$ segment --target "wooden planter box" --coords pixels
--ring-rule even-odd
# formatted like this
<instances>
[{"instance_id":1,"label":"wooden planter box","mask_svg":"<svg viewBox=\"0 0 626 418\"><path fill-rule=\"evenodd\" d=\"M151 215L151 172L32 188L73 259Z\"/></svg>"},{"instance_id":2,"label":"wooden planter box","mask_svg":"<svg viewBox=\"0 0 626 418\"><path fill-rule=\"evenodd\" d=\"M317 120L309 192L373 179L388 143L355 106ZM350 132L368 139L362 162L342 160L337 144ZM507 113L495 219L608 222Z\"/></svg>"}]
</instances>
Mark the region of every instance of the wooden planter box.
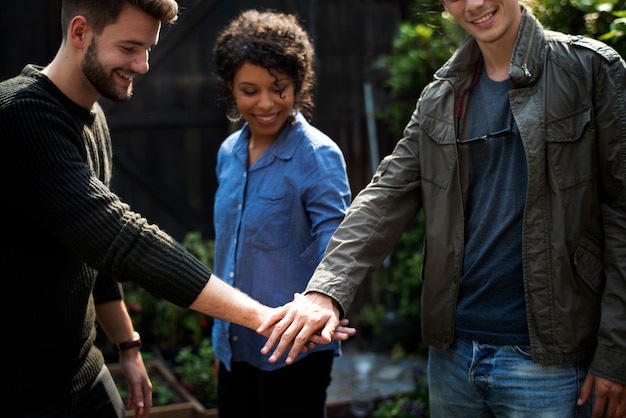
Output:
<instances>
[{"instance_id":1,"label":"wooden planter box","mask_svg":"<svg viewBox=\"0 0 626 418\"><path fill-rule=\"evenodd\" d=\"M166 385L170 392L174 394L173 403L151 407L150 414L150 418L195 418L218 417L217 408L207 409L194 397L190 394L180 385L175 377L165 365L161 361L153 359L145 362L146 368L153 384L153 397L157 394L159 385ZM126 381L119 363L106 364L120 389L126 390ZM125 418L134 418L134 410L127 410ZM123 400L127 405L127 399Z\"/></svg>"}]
</instances>

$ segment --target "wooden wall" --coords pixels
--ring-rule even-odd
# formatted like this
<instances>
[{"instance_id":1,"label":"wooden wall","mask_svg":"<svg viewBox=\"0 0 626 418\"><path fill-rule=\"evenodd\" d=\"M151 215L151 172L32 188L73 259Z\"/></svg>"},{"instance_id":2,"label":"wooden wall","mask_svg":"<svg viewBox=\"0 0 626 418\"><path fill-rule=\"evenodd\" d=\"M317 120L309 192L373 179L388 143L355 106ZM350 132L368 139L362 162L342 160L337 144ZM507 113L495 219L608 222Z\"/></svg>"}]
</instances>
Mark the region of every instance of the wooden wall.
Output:
<instances>
[{"instance_id":1,"label":"wooden wall","mask_svg":"<svg viewBox=\"0 0 626 418\"><path fill-rule=\"evenodd\" d=\"M180 239L189 231L199 230L208 238L212 238L213 197L216 186L214 167L217 149L232 127L215 103L215 87L211 77L210 51L217 32L241 10L252 7L275 9L300 15L313 39L318 59L317 74L316 107L312 122L335 140L345 153L353 192L357 193L370 179L372 168L363 87L366 82L373 84L374 109L385 104L384 74L372 68L373 60L390 50L398 22L407 12L407 0L264 0L181 0L182 13L177 25L162 30L160 42L151 53L150 71L136 81L134 98L124 103L101 102L107 113L114 143L114 190L138 212ZM46 64L54 56L61 38L59 20L60 0L23 0L19 2L3 2L0 6L0 79L17 74L26 63ZM378 155L373 156L376 161L391 150L400 133L386 134L381 124L376 124Z\"/></svg>"}]
</instances>

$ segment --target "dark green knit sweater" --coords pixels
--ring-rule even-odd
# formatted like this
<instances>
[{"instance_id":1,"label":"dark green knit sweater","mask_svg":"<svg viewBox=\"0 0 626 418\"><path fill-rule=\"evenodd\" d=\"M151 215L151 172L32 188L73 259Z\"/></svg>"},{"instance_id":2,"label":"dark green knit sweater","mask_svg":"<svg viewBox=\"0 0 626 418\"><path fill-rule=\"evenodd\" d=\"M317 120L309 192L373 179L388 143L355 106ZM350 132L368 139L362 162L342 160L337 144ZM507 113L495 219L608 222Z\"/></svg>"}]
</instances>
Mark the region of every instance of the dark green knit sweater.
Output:
<instances>
[{"instance_id":1,"label":"dark green knit sweater","mask_svg":"<svg viewBox=\"0 0 626 418\"><path fill-rule=\"evenodd\" d=\"M103 363L103 356L93 345L96 331L94 304L122 298L121 281L133 281L155 294L179 306L188 307L206 284L212 272L169 236L133 211L109 190L112 167L111 141L104 114L97 102L90 111L80 107L64 95L40 71L40 67L26 66L19 76L0 83L0 170L2 205L5 218L2 264L5 287L0 329L3 333L2 356L5 367L3 376L8 380L2 395L23 410L65 396L85 386L95 378Z\"/></svg>"}]
</instances>

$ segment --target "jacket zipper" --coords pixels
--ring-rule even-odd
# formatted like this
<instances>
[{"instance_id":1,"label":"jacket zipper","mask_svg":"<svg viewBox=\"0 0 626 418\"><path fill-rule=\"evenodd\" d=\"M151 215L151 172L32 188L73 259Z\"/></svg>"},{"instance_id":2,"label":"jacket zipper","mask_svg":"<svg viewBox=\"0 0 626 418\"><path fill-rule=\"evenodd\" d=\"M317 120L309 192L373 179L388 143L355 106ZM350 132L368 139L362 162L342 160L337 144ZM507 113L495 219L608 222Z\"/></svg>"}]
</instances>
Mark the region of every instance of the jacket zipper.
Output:
<instances>
[{"instance_id":1,"label":"jacket zipper","mask_svg":"<svg viewBox=\"0 0 626 418\"><path fill-rule=\"evenodd\" d=\"M529 40L527 49L525 53L522 65L522 68L526 77L530 79L532 75L528 67L528 62L534 39L535 35L535 31L533 30L532 32Z\"/></svg>"}]
</instances>

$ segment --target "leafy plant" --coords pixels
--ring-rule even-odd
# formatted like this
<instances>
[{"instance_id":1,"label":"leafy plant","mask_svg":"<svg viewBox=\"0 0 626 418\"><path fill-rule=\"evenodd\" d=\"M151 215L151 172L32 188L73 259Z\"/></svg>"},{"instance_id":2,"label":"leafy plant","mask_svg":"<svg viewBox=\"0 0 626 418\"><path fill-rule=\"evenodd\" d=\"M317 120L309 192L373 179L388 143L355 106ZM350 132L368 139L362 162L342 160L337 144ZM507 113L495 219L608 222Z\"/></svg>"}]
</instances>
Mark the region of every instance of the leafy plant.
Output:
<instances>
[{"instance_id":1,"label":"leafy plant","mask_svg":"<svg viewBox=\"0 0 626 418\"><path fill-rule=\"evenodd\" d=\"M373 418L426 418L430 417L429 410L428 383L425 371L422 367L416 365L413 370L413 376L415 388L411 393L390 396L382 400L377 406L372 415Z\"/></svg>"},{"instance_id":2,"label":"leafy plant","mask_svg":"<svg viewBox=\"0 0 626 418\"><path fill-rule=\"evenodd\" d=\"M155 406L160 405L165 405L173 403L179 397L166 385L153 382L153 401Z\"/></svg>"},{"instance_id":3,"label":"leafy plant","mask_svg":"<svg viewBox=\"0 0 626 418\"><path fill-rule=\"evenodd\" d=\"M374 63L374 67L387 73L385 84L389 88L390 104L382 111L377 112L376 117L384 123L394 135L399 135L408 121L421 91L432 79L433 74L451 55L466 35L443 8L440 2L427 3L420 0L412 2L412 12L410 20L400 23L390 54L382 56Z\"/></svg>"},{"instance_id":4,"label":"leafy plant","mask_svg":"<svg viewBox=\"0 0 626 418\"><path fill-rule=\"evenodd\" d=\"M189 345L198 345L202 339L209 335L212 325L212 318L190 309L180 307L160 298L156 297L146 290L139 286L129 282L124 284L125 299L133 320L141 331L143 340L147 344L153 344L161 348L174 348ZM212 240L204 239L199 232L194 231L186 234L182 243L189 251L207 266L211 266L214 253L214 245Z\"/></svg>"},{"instance_id":5,"label":"leafy plant","mask_svg":"<svg viewBox=\"0 0 626 418\"><path fill-rule=\"evenodd\" d=\"M211 340L210 338L204 338L197 347L187 346L182 348L178 353L175 360L178 365L178 374L181 385L208 408L213 407L216 400L216 383L214 371L214 362L215 358Z\"/></svg>"},{"instance_id":6,"label":"leafy plant","mask_svg":"<svg viewBox=\"0 0 626 418\"><path fill-rule=\"evenodd\" d=\"M531 5L539 19L546 28L574 34L582 34L602 41L613 47L622 57L626 57L626 4L621 0L571 0L567 1L555 0L545 0L540 2L536 1Z\"/></svg>"}]
</instances>

